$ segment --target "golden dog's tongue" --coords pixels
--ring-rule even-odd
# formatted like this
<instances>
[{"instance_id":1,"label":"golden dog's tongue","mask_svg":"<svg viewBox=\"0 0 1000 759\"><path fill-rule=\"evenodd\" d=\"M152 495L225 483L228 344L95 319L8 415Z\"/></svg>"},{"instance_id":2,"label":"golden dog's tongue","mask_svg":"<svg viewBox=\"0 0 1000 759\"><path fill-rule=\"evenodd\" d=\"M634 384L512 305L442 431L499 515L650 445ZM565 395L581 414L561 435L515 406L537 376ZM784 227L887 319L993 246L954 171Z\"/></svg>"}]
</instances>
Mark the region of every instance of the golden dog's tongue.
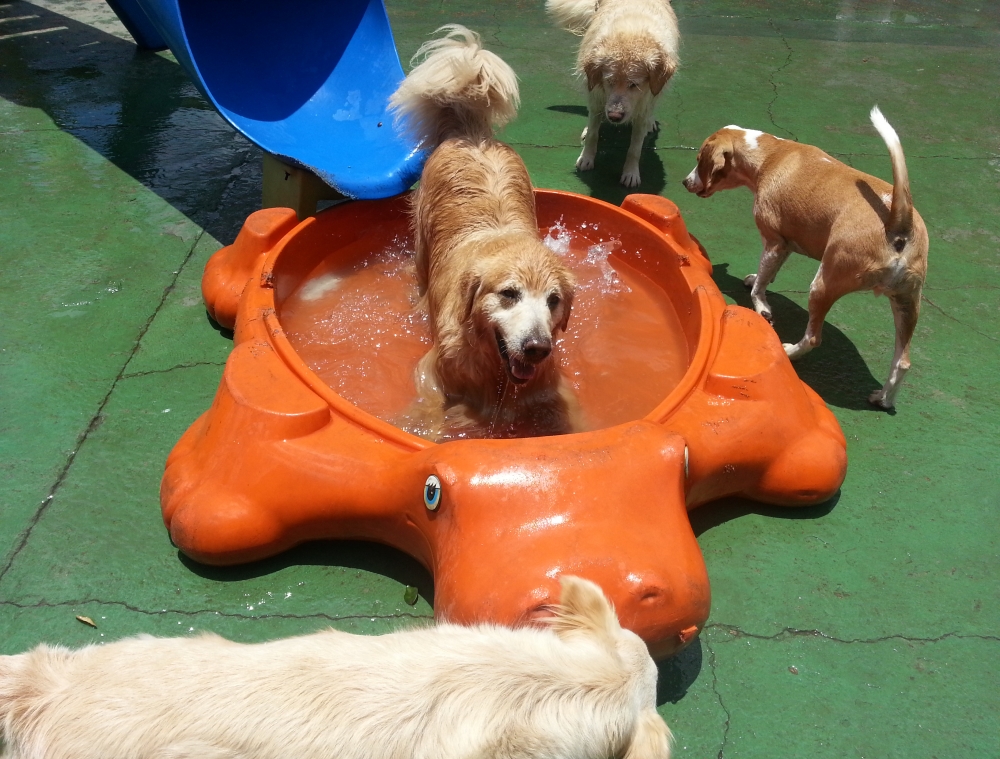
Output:
<instances>
[{"instance_id":1,"label":"golden dog's tongue","mask_svg":"<svg viewBox=\"0 0 1000 759\"><path fill-rule=\"evenodd\" d=\"M511 374L516 378L522 380L528 380L532 378L536 369L536 365L521 361L511 355L510 360L510 366Z\"/></svg>"}]
</instances>

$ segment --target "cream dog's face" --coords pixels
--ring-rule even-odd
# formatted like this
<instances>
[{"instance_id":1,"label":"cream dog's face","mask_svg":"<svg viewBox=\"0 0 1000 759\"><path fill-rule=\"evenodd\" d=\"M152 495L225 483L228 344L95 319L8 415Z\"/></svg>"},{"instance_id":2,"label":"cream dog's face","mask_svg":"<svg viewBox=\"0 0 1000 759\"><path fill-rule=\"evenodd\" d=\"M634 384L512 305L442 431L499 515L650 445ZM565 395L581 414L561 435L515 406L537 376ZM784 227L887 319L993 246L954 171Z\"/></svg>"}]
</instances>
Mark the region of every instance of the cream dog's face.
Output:
<instances>
[{"instance_id":1,"label":"cream dog's face","mask_svg":"<svg viewBox=\"0 0 1000 759\"><path fill-rule=\"evenodd\" d=\"M605 94L604 114L611 123L629 123L638 112L648 110L642 107L642 99L658 96L674 72L676 65L657 48L648 50L638 51L626 56L616 55L609 50L600 52L584 65L583 69L587 79L588 89L592 91L599 85Z\"/></svg>"},{"instance_id":2,"label":"cream dog's face","mask_svg":"<svg viewBox=\"0 0 1000 759\"><path fill-rule=\"evenodd\" d=\"M544 260L533 266L524 261L517 267L481 272L472 298L472 318L476 325L481 348L495 352L509 379L514 383L523 384L534 378L543 362L550 356L557 332L566 330L572 305L574 286L572 276L552 253L545 248Z\"/></svg>"}]
</instances>

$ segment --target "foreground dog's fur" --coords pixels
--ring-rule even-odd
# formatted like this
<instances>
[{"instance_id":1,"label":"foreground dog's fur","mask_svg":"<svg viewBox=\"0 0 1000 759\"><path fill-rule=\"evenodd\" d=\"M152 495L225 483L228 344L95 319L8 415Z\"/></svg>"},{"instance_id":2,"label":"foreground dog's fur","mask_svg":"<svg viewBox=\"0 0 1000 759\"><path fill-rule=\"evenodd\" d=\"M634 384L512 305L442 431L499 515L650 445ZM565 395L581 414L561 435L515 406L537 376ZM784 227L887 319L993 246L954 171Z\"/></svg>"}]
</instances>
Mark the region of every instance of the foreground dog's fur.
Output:
<instances>
[{"instance_id":1,"label":"foreground dog's fur","mask_svg":"<svg viewBox=\"0 0 1000 759\"><path fill-rule=\"evenodd\" d=\"M758 272L747 277L755 310L770 321L772 315L764 293L792 249L822 262L809 292L809 320L805 336L796 344L784 344L789 358L796 359L819 345L824 318L835 301L847 293L866 289L889 296L896 329L895 350L887 383L868 398L872 404L891 409L903 378L910 365L909 347L919 313L921 293L927 268L928 237L924 222L912 205L907 169L899 138L876 106L870 118L889 149L893 169L894 185L846 166L815 147L784 140L765 133L729 126L711 135L700 148L697 165L683 182L688 190L706 198L718 190L746 186L755 194L754 215L764 246Z\"/></svg>"},{"instance_id":2,"label":"foreground dog's fur","mask_svg":"<svg viewBox=\"0 0 1000 759\"><path fill-rule=\"evenodd\" d=\"M599 129L605 117L614 124L632 124L631 140L620 182L628 188L640 185L639 159L645 135L657 128L654 111L657 99L678 66L677 54L679 37L676 17L668 0L546 0L546 8L556 23L569 31L583 36L578 52L577 69L585 75L589 92L589 123L582 135L583 149L575 165L581 171L592 169L597 151Z\"/></svg>"},{"instance_id":3,"label":"foreground dog's fur","mask_svg":"<svg viewBox=\"0 0 1000 759\"><path fill-rule=\"evenodd\" d=\"M413 205L418 286L427 308L434 346L417 367L418 404L414 426L425 436L555 434L573 430L575 401L552 354L557 332L566 329L574 293L574 279L562 261L540 241L532 186L523 162L511 148L493 138L493 124L501 125L514 117L519 100L515 75L506 63L480 46L478 35L453 24L444 38L426 43L416 55L425 60L412 71L390 100L399 119L432 153L423 170Z\"/></svg>"},{"instance_id":4,"label":"foreground dog's fur","mask_svg":"<svg viewBox=\"0 0 1000 759\"><path fill-rule=\"evenodd\" d=\"M599 587L585 580L564 576L561 601L547 629L439 626L373 637L329 631L261 644L237 644L212 635L167 640L145 636L77 650L42 645L23 655L0 657L0 725L10 759L449 759L544 757L548 759L669 759L670 732L655 710L656 668L639 636L622 628Z\"/></svg>"}]
</instances>

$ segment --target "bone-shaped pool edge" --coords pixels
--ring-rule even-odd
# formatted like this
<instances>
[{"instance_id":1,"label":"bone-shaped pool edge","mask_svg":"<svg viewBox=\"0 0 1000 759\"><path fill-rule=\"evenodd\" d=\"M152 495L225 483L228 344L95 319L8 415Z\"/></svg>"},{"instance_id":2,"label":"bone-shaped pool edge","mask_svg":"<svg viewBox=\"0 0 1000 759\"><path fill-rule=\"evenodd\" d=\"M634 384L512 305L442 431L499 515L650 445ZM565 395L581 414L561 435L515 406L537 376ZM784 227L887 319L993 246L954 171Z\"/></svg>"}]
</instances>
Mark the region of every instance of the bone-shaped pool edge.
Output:
<instances>
[{"instance_id":1,"label":"bone-shaped pool edge","mask_svg":"<svg viewBox=\"0 0 1000 759\"><path fill-rule=\"evenodd\" d=\"M288 209L269 209L250 216L235 244L218 252L207 265L202 288L209 311L223 326L235 326L235 345L211 408L191 426L169 455L161 489L163 516L175 545L192 559L209 564L236 564L271 556L312 538L363 539L390 544L422 561L435 578L435 616L457 622L524 623L558 597L560 573L578 574L598 582L613 600L623 624L643 636L655 657L669 655L693 639L709 617L710 593L705 566L686 511L726 495L741 495L771 504L793 506L820 503L835 494L846 474L846 444L837 422L820 398L798 379L770 325L750 310L727 305L710 277L711 265L669 199L633 194L621 206L638 225L649 224L677 255L675 262L701 315L693 365L701 361L705 371L689 373L667 401L645 419L607 429L556 438L458 441L437 445L415 439L349 405L304 368L286 341L274 312L274 259L297 222ZM435 512L423 505L423 484L431 473L442 481L442 502ZM397 199L370 203L385 219L406 211ZM539 196L597 205L593 199L540 191Z\"/></svg>"}]
</instances>

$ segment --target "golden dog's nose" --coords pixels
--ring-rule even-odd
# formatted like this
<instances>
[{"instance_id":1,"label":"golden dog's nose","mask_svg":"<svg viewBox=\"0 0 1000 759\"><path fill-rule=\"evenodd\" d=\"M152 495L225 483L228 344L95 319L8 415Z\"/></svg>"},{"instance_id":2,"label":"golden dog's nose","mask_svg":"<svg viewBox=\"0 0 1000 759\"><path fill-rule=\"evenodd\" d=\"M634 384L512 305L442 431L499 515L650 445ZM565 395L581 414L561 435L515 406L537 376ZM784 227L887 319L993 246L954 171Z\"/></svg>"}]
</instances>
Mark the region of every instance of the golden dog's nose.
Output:
<instances>
[{"instance_id":1,"label":"golden dog's nose","mask_svg":"<svg viewBox=\"0 0 1000 759\"><path fill-rule=\"evenodd\" d=\"M533 363L538 363L545 359L551 352L552 348L551 339L547 337L528 337L522 345L522 352L526 361Z\"/></svg>"}]
</instances>

